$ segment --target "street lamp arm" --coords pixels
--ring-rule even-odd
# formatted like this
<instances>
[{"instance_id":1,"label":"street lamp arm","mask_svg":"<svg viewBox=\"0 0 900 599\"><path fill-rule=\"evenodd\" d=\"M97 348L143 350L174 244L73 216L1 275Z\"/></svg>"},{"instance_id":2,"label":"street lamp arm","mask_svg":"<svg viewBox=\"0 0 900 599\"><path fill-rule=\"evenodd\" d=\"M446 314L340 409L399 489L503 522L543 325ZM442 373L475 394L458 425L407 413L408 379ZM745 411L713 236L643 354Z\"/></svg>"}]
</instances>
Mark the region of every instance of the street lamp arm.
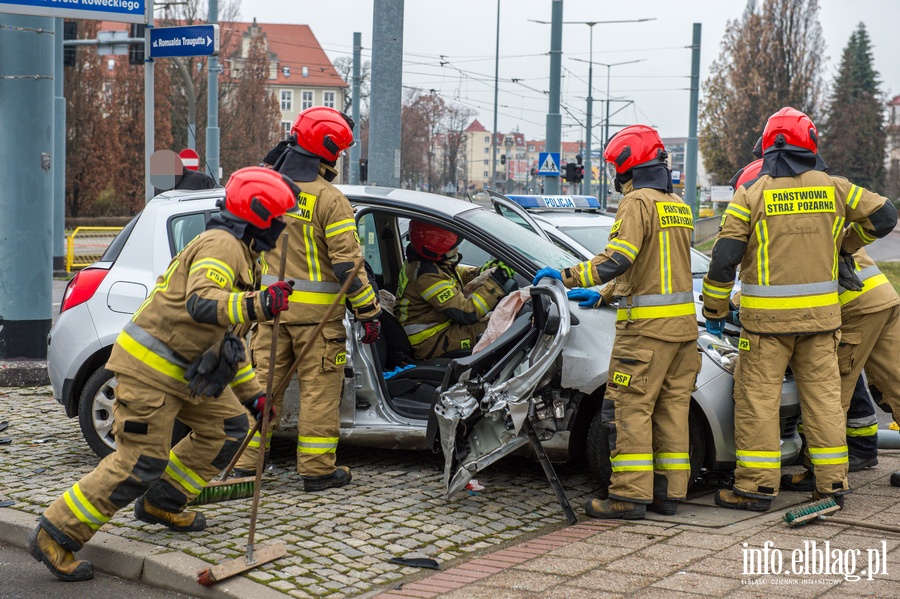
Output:
<instances>
[{"instance_id":1,"label":"street lamp arm","mask_svg":"<svg viewBox=\"0 0 900 599\"><path fill-rule=\"evenodd\" d=\"M633 23L651 21L657 20L654 18L640 18L642 19L626 20L594 21L562 21L562 24L584 24L590 27L599 24L610 24ZM542 20L528 19L528 21L540 24L548 25L552 22Z\"/></svg>"}]
</instances>

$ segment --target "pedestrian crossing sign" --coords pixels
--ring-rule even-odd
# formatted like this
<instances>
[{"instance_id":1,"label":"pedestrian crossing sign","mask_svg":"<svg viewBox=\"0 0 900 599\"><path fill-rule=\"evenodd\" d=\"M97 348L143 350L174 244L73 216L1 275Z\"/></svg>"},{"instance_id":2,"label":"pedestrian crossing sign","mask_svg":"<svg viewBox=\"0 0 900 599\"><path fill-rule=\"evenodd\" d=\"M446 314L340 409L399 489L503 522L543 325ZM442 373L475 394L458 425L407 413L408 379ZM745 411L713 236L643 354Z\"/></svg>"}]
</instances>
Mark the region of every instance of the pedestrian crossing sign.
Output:
<instances>
[{"instance_id":1,"label":"pedestrian crossing sign","mask_svg":"<svg viewBox=\"0 0 900 599\"><path fill-rule=\"evenodd\" d=\"M541 152L539 155L539 162L538 175L543 176L560 176L560 152Z\"/></svg>"}]
</instances>

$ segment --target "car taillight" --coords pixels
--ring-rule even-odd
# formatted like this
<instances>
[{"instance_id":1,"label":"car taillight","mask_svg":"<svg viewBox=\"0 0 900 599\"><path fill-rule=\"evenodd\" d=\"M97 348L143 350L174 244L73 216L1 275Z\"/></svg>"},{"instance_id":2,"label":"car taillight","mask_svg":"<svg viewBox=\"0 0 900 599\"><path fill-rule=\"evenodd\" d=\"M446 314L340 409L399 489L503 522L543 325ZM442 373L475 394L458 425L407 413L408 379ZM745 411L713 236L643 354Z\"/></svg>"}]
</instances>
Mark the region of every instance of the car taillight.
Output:
<instances>
[{"instance_id":1,"label":"car taillight","mask_svg":"<svg viewBox=\"0 0 900 599\"><path fill-rule=\"evenodd\" d=\"M61 313L90 299L96 291L109 271L108 269L85 269L77 273L67 286L62 300L60 312Z\"/></svg>"}]
</instances>

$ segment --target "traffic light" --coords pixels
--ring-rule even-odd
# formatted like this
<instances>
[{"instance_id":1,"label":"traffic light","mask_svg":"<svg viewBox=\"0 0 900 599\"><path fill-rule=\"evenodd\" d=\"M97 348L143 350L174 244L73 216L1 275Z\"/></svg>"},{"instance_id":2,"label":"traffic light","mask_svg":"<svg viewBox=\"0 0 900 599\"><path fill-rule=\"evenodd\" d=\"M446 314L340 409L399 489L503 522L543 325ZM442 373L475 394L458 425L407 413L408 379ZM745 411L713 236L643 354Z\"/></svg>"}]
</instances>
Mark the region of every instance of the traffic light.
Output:
<instances>
[{"instance_id":1,"label":"traffic light","mask_svg":"<svg viewBox=\"0 0 900 599\"><path fill-rule=\"evenodd\" d=\"M530 174L532 178L536 177L538 174L538 169L534 167L532 167L530 171Z\"/></svg>"},{"instance_id":2,"label":"traffic light","mask_svg":"<svg viewBox=\"0 0 900 599\"><path fill-rule=\"evenodd\" d=\"M367 183L367 175L368 159L359 159L359 179L360 183Z\"/></svg>"},{"instance_id":3,"label":"traffic light","mask_svg":"<svg viewBox=\"0 0 900 599\"><path fill-rule=\"evenodd\" d=\"M564 178L566 182L572 183L576 182L576 163L566 163L565 168L565 173Z\"/></svg>"},{"instance_id":4,"label":"traffic light","mask_svg":"<svg viewBox=\"0 0 900 599\"><path fill-rule=\"evenodd\" d=\"M500 161L501 165L505 165L506 163L506 155L501 155L500 157Z\"/></svg>"},{"instance_id":5,"label":"traffic light","mask_svg":"<svg viewBox=\"0 0 900 599\"><path fill-rule=\"evenodd\" d=\"M78 23L75 21L66 21L63 26L63 40L73 40L77 39L77 33ZM76 62L76 46L64 46L63 53L63 65L66 67L74 66Z\"/></svg>"},{"instance_id":6,"label":"traffic light","mask_svg":"<svg viewBox=\"0 0 900 599\"><path fill-rule=\"evenodd\" d=\"M141 43L137 44L129 44L128 49L128 60L130 65L143 65L145 61L144 51L145 47L145 43ZM130 38L145 38L145 24L130 24Z\"/></svg>"},{"instance_id":7,"label":"traffic light","mask_svg":"<svg viewBox=\"0 0 900 599\"><path fill-rule=\"evenodd\" d=\"M576 157L576 164L578 165L582 165L583 163L583 158L581 154L577 154Z\"/></svg>"},{"instance_id":8,"label":"traffic light","mask_svg":"<svg viewBox=\"0 0 900 599\"><path fill-rule=\"evenodd\" d=\"M578 183L582 182L584 175L584 167L581 163L576 165L575 174L576 177L575 182Z\"/></svg>"}]
</instances>

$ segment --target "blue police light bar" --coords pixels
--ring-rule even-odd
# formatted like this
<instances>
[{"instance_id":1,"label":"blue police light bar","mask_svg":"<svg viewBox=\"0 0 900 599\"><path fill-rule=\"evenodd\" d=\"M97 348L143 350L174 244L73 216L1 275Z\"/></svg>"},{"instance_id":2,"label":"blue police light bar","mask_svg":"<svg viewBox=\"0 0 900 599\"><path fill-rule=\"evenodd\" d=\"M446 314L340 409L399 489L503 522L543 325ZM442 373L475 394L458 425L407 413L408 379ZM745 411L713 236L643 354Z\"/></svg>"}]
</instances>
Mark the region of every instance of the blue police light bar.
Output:
<instances>
[{"instance_id":1,"label":"blue police light bar","mask_svg":"<svg viewBox=\"0 0 900 599\"><path fill-rule=\"evenodd\" d=\"M526 209L549 209L600 210L600 202L596 197L583 195L561 196L521 195L506 195L509 199Z\"/></svg>"}]
</instances>

